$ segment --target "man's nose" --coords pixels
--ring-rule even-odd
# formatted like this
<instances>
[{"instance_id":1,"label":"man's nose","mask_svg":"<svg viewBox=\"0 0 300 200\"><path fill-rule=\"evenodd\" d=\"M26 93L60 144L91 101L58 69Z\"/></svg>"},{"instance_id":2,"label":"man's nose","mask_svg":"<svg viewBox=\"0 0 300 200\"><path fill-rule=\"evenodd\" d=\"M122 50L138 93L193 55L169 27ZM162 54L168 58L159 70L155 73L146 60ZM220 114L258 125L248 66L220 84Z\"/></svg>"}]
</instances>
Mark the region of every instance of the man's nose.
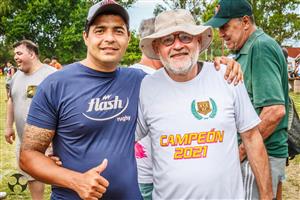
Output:
<instances>
[{"instance_id":1,"label":"man's nose","mask_svg":"<svg viewBox=\"0 0 300 200\"><path fill-rule=\"evenodd\" d=\"M115 41L115 37L113 31L106 31L105 36L104 34L105 38L105 41L110 42L114 42Z\"/></svg>"},{"instance_id":2,"label":"man's nose","mask_svg":"<svg viewBox=\"0 0 300 200\"><path fill-rule=\"evenodd\" d=\"M177 36L174 41L173 48L175 49L179 49L183 48L183 44L179 39Z\"/></svg>"}]
</instances>

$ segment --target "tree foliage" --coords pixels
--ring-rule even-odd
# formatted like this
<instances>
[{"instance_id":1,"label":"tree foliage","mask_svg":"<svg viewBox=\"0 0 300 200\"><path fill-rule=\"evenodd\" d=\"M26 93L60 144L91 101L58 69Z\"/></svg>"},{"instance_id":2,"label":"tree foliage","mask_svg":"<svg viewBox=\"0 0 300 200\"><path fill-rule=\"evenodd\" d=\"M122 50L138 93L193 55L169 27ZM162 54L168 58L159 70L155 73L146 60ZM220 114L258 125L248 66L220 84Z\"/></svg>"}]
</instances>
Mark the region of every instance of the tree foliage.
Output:
<instances>
[{"instance_id":1,"label":"tree foliage","mask_svg":"<svg viewBox=\"0 0 300 200\"><path fill-rule=\"evenodd\" d=\"M88 9L92 4L101 0L4 0L0 0L0 63L10 58L12 59L11 46L13 43L21 39L28 39L32 40L38 44L40 48L42 59L46 57L57 56L60 60L64 64L76 61L85 57L86 53L86 49L82 37L82 33ZM300 39L300 24L299 13L296 13L297 7L299 12L300 5L300 0L248 0L252 3L257 26L261 27L279 42L291 38ZM198 24L206 21L213 16L218 0L163 0L164 3L156 6L154 13L156 15L164 10L170 9L181 8L190 10ZM140 59L141 54L138 45L139 40L134 32L127 51L122 61L123 64L128 65ZM210 48L206 54L202 55L203 58L210 58L211 55L221 55L222 41L219 39L217 31L214 30L214 40ZM119 0L118 2L126 7L129 7L138 0Z\"/></svg>"},{"instance_id":2,"label":"tree foliage","mask_svg":"<svg viewBox=\"0 0 300 200\"><path fill-rule=\"evenodd\" d=\"M21 1L17 0L2 0L0 4L0 40L4 46L9 47L15 42L22 39L29 39L38 44L42 57L42 59L46 57L57 56L61 62L65 64L79 60L85 57L86 53L86 48L82 38L82 34L87 15L88 9L93 3L99 2L99 0L25 0ZM126 1L119 1L119 3L129 8L136 0L128 0ZM4 58L0 56L0 61L4 61Z\"/></svg>"},{"instance_id":3,"label":"tree foliage","mask_svg":"<svg viewBox=\"0 0 300 200\"><path fill-rule=\"evenodd\" d=\"M252 5L256 24L264 30L268 34L277 40L280 44L286 39L300 39L300 12L299 14L300 6L300 0L272 0L274 1L266 0L249 0Z\"/></svg>"},{"instance_id":4,"label":"tree foliage","mask_svg":"<svg viewBox=\"0 0 300 200\"><path fill-rule=\"evenodd\" d=\"M131 34L131 39L125 54L121 62L122 65L126 65L127 66L137 62L141 59L141 52L139 48L139 42L140 40L135 32L133 31Z\"/></svg>"},{"instance_id":5,"label":"tree foliage","mask_svg":"<svg viewBox=\"0 0 300 200\"><path fill-rule=\"evenodd\" d=\"M190 11L193 16L197 21L199 23L201 22L201 18L202 14L206 11L210 4L207 0L176 0L172 1L168 0L163 0L163 4L157 4L154 10L154 13L156 16L163 11L167 10L176 9L185 9Z\"/></svg>"},{"instance_id":6,"label":"tree foliage","mask_svg":"<svg viewBox=\"0 0 300 200\"><path fill-rule=\"evenodd\" d=\"M255 18L256 24L272 37L276 39L280 43L286 39L300 39L300 15L299 11L300 7L300 1L298 0L249 0L253 7L253 11ZM175 9L186 9L190 11L196 20L198 24L208 21L214 14L215 8L220 0L214 0L210 1L206 0L163 0L163 4L159 4L155 6L154 14L157 15L161 12L166 10ZM201 58L209 58L213 56L217 56L222 55L222 41L218 36L218 32L214 29L214 38L212 44L206 53L206 56L202 55ZM230 52L224 48L223 54L226 55Z\"/></svg>"}]
</instances>

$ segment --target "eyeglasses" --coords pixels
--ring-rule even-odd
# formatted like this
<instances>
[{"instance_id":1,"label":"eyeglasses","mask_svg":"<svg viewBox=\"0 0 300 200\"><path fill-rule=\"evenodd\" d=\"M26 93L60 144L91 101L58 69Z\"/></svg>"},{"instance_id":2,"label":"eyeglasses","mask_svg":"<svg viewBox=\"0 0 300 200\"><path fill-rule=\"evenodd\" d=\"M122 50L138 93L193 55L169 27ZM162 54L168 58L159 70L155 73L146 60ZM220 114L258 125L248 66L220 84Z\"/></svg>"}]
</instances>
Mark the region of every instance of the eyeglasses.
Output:
<instances>
[{"instance_id":1,"label":"eyeglasses","mask_svg":"<svg viewBox=\"0 0 300 200\"><path fill-rule=\"evenodd\" d=\"M189 34L182 32L181 33L168 35L164 37L163 37L159 40L161 44L163 44L165 46L171 46L175 41L177 36L180 41L181 42L185 44L191 43L193 39L193 36Z\"/></svg>"}]
</instances>

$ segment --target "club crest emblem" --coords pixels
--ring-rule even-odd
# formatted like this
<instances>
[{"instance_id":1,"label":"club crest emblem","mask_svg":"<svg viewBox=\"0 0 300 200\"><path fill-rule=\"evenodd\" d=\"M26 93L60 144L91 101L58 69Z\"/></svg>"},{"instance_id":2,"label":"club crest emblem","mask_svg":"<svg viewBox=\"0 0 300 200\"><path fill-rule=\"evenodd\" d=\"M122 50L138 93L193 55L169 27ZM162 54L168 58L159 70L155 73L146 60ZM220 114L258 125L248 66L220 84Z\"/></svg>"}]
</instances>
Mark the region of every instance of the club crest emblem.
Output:
<instances>
[{"instance_id":1,"label":"club crest emblem","mask_svg":"<svg viewBox=\"0 0 300 200\"><path fill-rule=\"evenodd\" d=\"M192 104L191 105L191 111L194 117L198 119L198 120L205 119L213 118L216 116L217 112L217 106L215 102L212 98L207 99L209 100L203 101L199 101L193 100Z\"/></svg>"},{"instance_id":2,"label":"club crest emblem","mask_svg":"<svg viewBox=\"0 0 300 200\"><path fill-rule=\"evenodd\" d=\"M33 85L29 85L27 88L26 94L27 96L27 98L33 98L33 96L34 96L36 92L37 86Z\"/></svg>"}]
</instances>

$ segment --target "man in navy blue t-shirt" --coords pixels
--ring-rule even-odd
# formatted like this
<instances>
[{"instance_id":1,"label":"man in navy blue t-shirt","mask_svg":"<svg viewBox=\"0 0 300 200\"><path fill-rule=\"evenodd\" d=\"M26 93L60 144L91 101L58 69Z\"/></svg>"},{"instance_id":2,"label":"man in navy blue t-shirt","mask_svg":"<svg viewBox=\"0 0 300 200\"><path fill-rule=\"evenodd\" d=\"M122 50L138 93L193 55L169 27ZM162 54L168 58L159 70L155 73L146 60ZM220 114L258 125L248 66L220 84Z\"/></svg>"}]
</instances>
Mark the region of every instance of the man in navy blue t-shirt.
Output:
<instances>
[{"instance_id":1,"label":"man in navy blue t-shirt","mask_svg":"<svg viewBox=\"0 0 300 200\"><path fill-rule=\"evenodd\" d=\"M42 181L53 185L51 199L97 199L101 197L105 199L142 199L138 188L136 163L134 155L134 133L136 125L138 99L140 84L144 74L141 70L126 68L121 68L117 66L125 52L130 38L128 13L124 8L112 1L101 1L90 8L83 37L87 48L87 57L80 62L71 64L60 71L47 78L40 86L33 100L28 116L21 156L21 167L32 175ZM41 153L45 151L52 139L53 143L54 154L60 157L63 167L59 167L52 161Z\"/></svg>"}]
</instances>

